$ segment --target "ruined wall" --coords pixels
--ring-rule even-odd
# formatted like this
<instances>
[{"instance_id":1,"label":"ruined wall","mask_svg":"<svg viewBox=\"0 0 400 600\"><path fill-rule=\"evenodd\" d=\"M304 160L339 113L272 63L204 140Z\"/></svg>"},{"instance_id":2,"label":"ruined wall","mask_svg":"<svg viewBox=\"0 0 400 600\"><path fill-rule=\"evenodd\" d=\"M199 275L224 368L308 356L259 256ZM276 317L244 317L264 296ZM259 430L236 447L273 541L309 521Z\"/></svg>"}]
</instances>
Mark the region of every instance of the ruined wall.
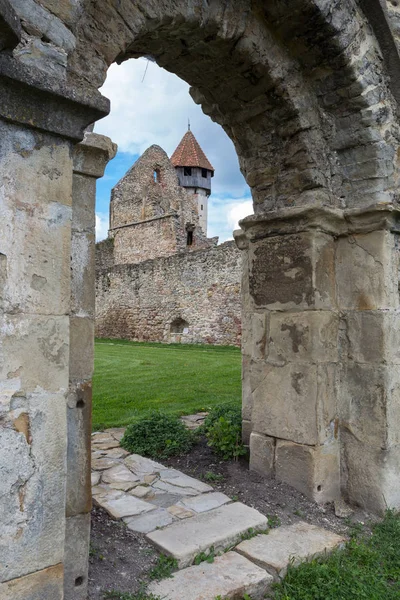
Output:
<instances>
[{"instance_id":1,"label":"ruined wall","mask_svg":"<svg viewBox=\"0 0 400 600\"><path fill-rule=\"evenodd\" d=\"M151 341L222 344L227 345L239 345L241 336L240 291L241 255L234 242L227 242L217 247L146 261L136 265L120 264L111 269L98 267L96 275L96 336L109 337ZM171 334L171 323L180 318L188 323L188 332Z\"/></svg>"},{"instance_id":2,"label":"ruined wall","mask_svg":"<svg viewBox=\"0 0 400 600\"><path fill-rule=\"evenodd\" d=\"M116 264L124 263L131 264L162 256L168 256L187 249L187 225L193 232L193 238L190 250L208 247L215 242L206 238L200 226L197 204L197 197L180 187L175 169L164 150L155 144L145 151L112 190L110 208L110 236L114 237L114 258Z\"/></svg>"}]
</instances>

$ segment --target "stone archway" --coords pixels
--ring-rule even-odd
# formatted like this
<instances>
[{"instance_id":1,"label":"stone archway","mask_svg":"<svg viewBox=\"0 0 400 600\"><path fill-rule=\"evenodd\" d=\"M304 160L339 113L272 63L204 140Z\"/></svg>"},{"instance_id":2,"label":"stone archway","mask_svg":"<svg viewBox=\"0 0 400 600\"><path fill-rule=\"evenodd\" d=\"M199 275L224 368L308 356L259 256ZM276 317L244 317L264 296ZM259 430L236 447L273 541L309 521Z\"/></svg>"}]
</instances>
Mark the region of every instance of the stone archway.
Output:
<instances>
[{"instance_id":1,"label":"stone archway","mask_svg":"<svg viewBox=\"0 0 400 600\"><path fill-rule=\"evenodd\" d=\"M243 362L245 435L250 441L252 467L279 476L318 500L330 500L342 492L352 500L379 512L387 504L399 507L398 372L398 208L398 91L392 73L398 73L397 39L390 28L396 12L377 0L270 2L235 2L99 1L8 0L1 6L0 39L1 194L2 224L0 267L3 349L1 467L6 511L2 520L1 592L25 599L39 594L43 600L64 598L85 599L89 500L88 467L93 331L93 213L94 181L114 151L111 144L88 134L80 145L85 127L108 112L108 103L98 92L110 63L148 54L191 84L193 97L213 119L219 122L234 142L244 174L253 192L255 215L244 220L236 239L246 256L243 278L244 328Z\"/></svg>"}]
</instances>

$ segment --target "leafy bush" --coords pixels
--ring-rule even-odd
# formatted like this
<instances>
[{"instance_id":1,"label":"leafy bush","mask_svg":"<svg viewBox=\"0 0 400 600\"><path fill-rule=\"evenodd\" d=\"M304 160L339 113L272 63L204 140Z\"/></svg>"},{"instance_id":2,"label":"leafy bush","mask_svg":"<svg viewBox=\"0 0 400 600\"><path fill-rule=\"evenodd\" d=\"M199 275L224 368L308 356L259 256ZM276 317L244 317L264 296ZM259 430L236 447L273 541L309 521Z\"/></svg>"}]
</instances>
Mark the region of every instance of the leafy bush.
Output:
<instances>
[{"instance_id":1,"label":"leafy bush","mask_svg":"<svg viewBox=\"0 0 400 600\"><path fill-rule=\"evenodd\" d=\"M163 458L188 452L193 443L193 435L185 426L178 417L158 411L151 411L128 426L120 444L124 448L130 452L135 453L152 458Z\"/></svg>"},{"instance_id":2,"label":"leafy bush","mask_svg":"<svg viewBox=\"0 0 400 600\"><path fill-rule=\"evenodd\" d=\"M246 450L241 441L242 433L242 425L241 408L235 404L229 403L224 403L216 406L211 410L204 423L203 427L210 447L225 460L232 458L236 459L240 456L246 454Z\"/></svg>"},{"instance_id":3,"label":"leafy bush","mask_svg":"<svg viewBox=\"0 0 400 600\"><path fill-rule=\"evenodd\" d=\"M203 424L202 429L207 433L211 426L216 422L222 417L229 419L232 423L236 424L241 427L242 420L241 409L241 405L237 403L231 402L225 402L216 405L211 409L209 413L205 419Z\"/></svg>"}]
</instances>

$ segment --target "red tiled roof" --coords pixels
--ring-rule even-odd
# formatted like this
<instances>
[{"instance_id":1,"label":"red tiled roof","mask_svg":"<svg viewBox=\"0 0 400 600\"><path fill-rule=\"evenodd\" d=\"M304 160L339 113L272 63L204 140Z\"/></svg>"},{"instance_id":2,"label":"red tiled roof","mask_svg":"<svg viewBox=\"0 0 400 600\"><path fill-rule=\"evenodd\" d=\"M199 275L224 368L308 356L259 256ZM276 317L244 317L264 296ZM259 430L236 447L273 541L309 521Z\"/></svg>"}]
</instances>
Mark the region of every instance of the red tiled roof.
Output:
<instances>
[{"instance_id":1,"label":"red tiled roof","mask_svg":"<svg viewBox=\"0 0 400 600\"><path fill-rule=\"evenodd\" d=\"M170 160L175 167L197 167L207 169L214 172L214 168L208 160L192 132L190 130L186 132L181 141L172 155Z\"/></svg>"}]
</instances>

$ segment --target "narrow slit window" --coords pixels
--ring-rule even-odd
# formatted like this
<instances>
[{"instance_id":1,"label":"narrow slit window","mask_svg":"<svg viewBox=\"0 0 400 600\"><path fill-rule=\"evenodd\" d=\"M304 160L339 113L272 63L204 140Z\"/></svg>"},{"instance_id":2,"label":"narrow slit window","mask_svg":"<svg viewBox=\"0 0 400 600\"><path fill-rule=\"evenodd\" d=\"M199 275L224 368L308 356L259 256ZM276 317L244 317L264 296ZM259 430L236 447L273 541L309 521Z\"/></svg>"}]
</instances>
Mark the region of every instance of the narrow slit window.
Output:
<instances>
[{"instance_id":1,"label":"narrow slit window","mask_svg":"<svg viewBox=\"0 0 400 600\"><path fill-rule=\"evenodd\" d=\"M160 183L160 171L158 169L154 169L153 174L153 178L155 183Z\"/></svg>"},{"instance_id":2,"label":"narrow slit window","mask_svg":"<svg viewBox=\"0 0 400 600\"><path fill-rule=\"evenodd\" d=\"M203 204L201 204L201 210L203 210Z\"/></svg>"},{"instance_id":3,"label":"narrow slit window","mask_svg":"<svg viewBox=\"0 0 400 600\"><path fill-rule=\"evenodd\" d=\"M192 171L191 167L184 167L184 176L190 176L192 175Z\"/></svg>"},{"instance_id":4,"label":"narrow slit window","mask_svg":"<svg viewBox=\"0 0 400 600\"><path fill-rule=\"evenodd\" d=\"M187 231L187 246L191 246L193 243L193 231Z\"/></svg>"},{"instance_id":5,"label":"narrow slit window","mask_svg":"<svg viewBox=\"0 0 400 600\"><path fill-rule=\"evenodd\" d=\"M202 169L202 176L203 178L207 178L207 169Z\"/></svg>"}]
</instances>

